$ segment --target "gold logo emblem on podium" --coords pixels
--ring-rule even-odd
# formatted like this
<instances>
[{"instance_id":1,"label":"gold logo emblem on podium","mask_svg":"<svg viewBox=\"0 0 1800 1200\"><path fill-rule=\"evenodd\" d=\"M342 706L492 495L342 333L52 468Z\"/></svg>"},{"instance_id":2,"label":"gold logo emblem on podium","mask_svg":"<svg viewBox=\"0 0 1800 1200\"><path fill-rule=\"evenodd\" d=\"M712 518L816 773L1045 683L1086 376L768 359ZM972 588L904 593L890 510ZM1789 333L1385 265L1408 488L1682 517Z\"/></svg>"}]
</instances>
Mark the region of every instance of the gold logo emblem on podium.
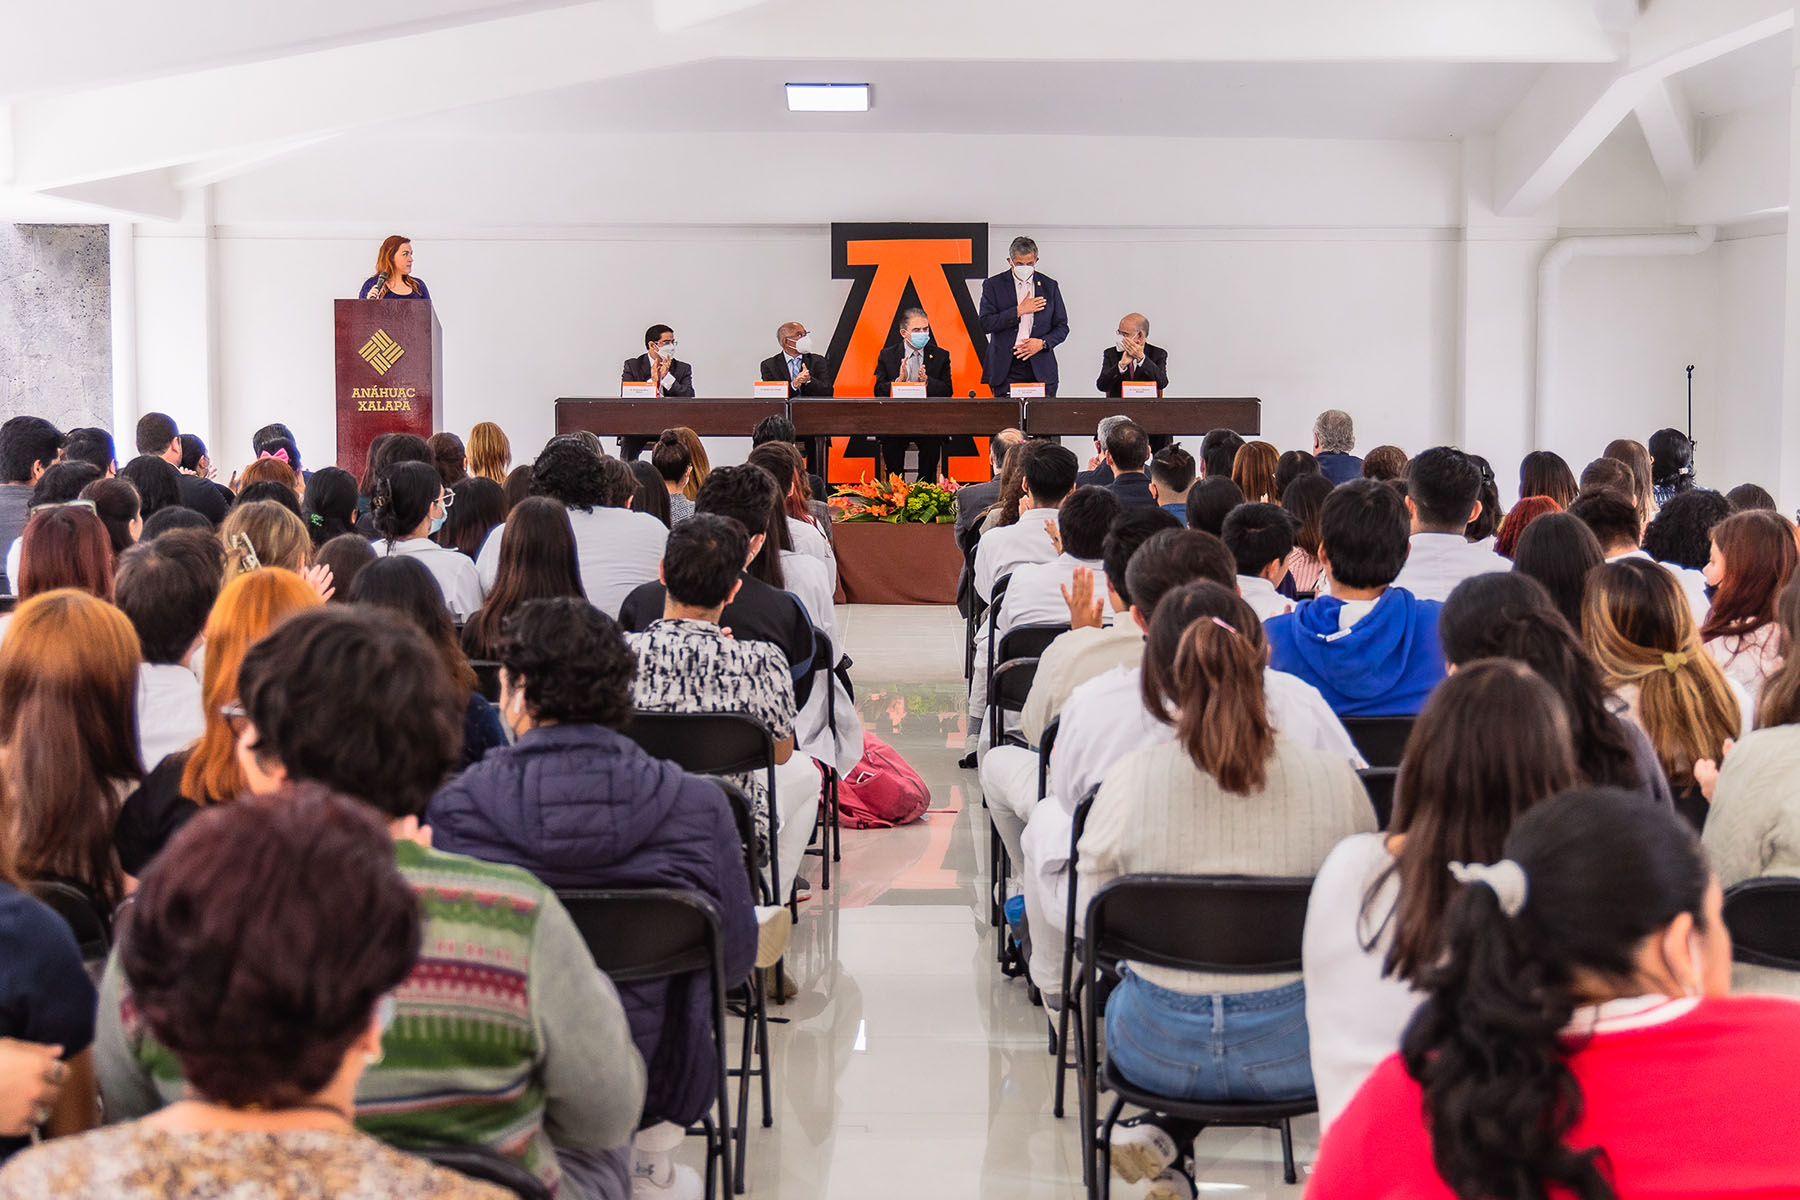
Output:
<instances>
[{"instance_id":1,"label":"gold logo emblem on podium","mask_svg":"<svg viewBox=\"0 0 1800 1200\"><path fill-rule=\"evenodd\" d=\"M404 353L403 348L382 330L378 330L358 352L359 356L371 365L379 375L384 375Z\"/></svg>"}]
</instances>

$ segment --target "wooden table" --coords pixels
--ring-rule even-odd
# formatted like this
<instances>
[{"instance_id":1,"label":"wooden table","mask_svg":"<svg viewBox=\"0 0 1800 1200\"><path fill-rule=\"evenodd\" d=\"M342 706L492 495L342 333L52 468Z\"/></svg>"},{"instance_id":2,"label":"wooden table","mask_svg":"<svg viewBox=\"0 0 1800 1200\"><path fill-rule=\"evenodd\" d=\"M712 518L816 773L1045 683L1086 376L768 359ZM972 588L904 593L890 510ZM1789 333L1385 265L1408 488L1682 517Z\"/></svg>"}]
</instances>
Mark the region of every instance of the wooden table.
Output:
<instances>
[{"instance_id":1,"label":"wooden table","mask_svg":"<svg viewBox=\"0 0 1800 1200\"><path fill-rule=\"evenodd\" d=\"M558 435L585 430L603 436L655 435L667 427L686 426L702 436L750 436L756 424L767 417L787 415L787 401L738 398L680 398L645 399L559 398L555 401L556 430Z\"/></svg>"},{"instance_id":2,"label":"wooden table","mask_svg":"<svg viewBox=\"0 0 1800 1200\"><path fill-rule=\"evenodd\" d=\"M1260 400L1256 398L1193 398L1121 399L1103 397L1090 399L1033 399L1022 401L1021 429L1034 436L1092 436L1101 419L1124 412L1151 435L1201 434L1216 428L1228 428L1246 436L1261 434Z\"/></svg>"},{"instance_id":3,"label":"wooden table","mask_svg":"<svg viewBox=\"0 0 1800 1200\"><path fill-rule=\"evenodd\" d=\"M835 436L890 436L906 434L925 436L987 435L996 430L1016 425L1019 418L1019 401L1002 398L955 399L951 398L904 399L884 398L795 398L788 405L797 436L814 438L818 462L825 462L829 439Z\"/></svg>"}]
</instances>

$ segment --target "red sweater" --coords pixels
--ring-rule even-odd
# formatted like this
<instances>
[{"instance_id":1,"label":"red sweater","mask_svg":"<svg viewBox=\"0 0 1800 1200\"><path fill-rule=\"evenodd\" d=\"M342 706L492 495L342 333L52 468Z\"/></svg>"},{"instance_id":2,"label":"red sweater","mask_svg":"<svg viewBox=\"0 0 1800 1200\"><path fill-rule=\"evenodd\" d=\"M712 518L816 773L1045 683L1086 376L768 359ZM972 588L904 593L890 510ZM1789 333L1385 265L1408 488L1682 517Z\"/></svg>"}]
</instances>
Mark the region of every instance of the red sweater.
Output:
<instances>
[{"instance_id":1,"label":"red sweater","mask_svg":"<svg viewBox=\"0 0 1800 1200\"><path fill-rule=\"evenodd\" d=\"M1668 1002L1634 1016L1603 1022L1570 1062L1585 1099L1585 1114L1566 1140L1574 1147L1605 1146L1619 1200L1671 1197L1800 1197L1800 1003L1786 998L1745 996ZM1437 1174L1421 1112L1421 1090L1396 1054L1379 1066L1328 1132L1309 1182L1308 1196L1334 1200L1392 1197L1453 1199L1454 1194Z\"/></svg>"}]
</instances>

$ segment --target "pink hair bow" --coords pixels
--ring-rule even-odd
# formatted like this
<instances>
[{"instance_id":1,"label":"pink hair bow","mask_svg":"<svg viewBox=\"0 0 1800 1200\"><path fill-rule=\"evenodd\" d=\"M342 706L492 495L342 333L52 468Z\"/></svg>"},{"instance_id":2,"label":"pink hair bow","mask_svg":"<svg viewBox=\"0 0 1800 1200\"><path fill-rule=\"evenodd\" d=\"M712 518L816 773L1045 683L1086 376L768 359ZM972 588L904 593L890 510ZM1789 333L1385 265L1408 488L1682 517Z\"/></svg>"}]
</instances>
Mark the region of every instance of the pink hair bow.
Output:
<instances>
[{"instance_id":1,"label":"pink hair bow","mask_svg":"<svg viewBox=\"0 0 1800 1200\"><path fill-rule=\"evenodd\" d=\"M279 461L284 465L291 465L287 451L283 448L279 448L278 450L272 453L264 451L259 454L259 461L263 459L275 459Z\"/></svg>"}]
</instances>

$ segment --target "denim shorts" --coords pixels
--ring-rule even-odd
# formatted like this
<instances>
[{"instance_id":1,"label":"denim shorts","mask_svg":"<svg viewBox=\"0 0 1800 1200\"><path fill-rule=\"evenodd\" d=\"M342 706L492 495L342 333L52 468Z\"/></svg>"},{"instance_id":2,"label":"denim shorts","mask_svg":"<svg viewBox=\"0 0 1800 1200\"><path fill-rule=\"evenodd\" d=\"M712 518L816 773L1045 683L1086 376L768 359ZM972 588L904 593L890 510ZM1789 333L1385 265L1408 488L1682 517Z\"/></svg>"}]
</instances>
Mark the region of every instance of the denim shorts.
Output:
<instances>
[{"instance_id":1,"label":"denim shorts","mask_svg":"<svg viewBox=\"0 0 1800 1200\"><path fill-rule=\"evenodd\" d=\"M1303 981L1271 989L1239 993L1188 994L1159 987L1133 974L1127 966L1105 1009L1106 1051L1115 1070L1137 1086L1174 1098L1198 1101L1278 1101L1305 1098L1313 1093Z\"/></svg>"}]
</instances>

